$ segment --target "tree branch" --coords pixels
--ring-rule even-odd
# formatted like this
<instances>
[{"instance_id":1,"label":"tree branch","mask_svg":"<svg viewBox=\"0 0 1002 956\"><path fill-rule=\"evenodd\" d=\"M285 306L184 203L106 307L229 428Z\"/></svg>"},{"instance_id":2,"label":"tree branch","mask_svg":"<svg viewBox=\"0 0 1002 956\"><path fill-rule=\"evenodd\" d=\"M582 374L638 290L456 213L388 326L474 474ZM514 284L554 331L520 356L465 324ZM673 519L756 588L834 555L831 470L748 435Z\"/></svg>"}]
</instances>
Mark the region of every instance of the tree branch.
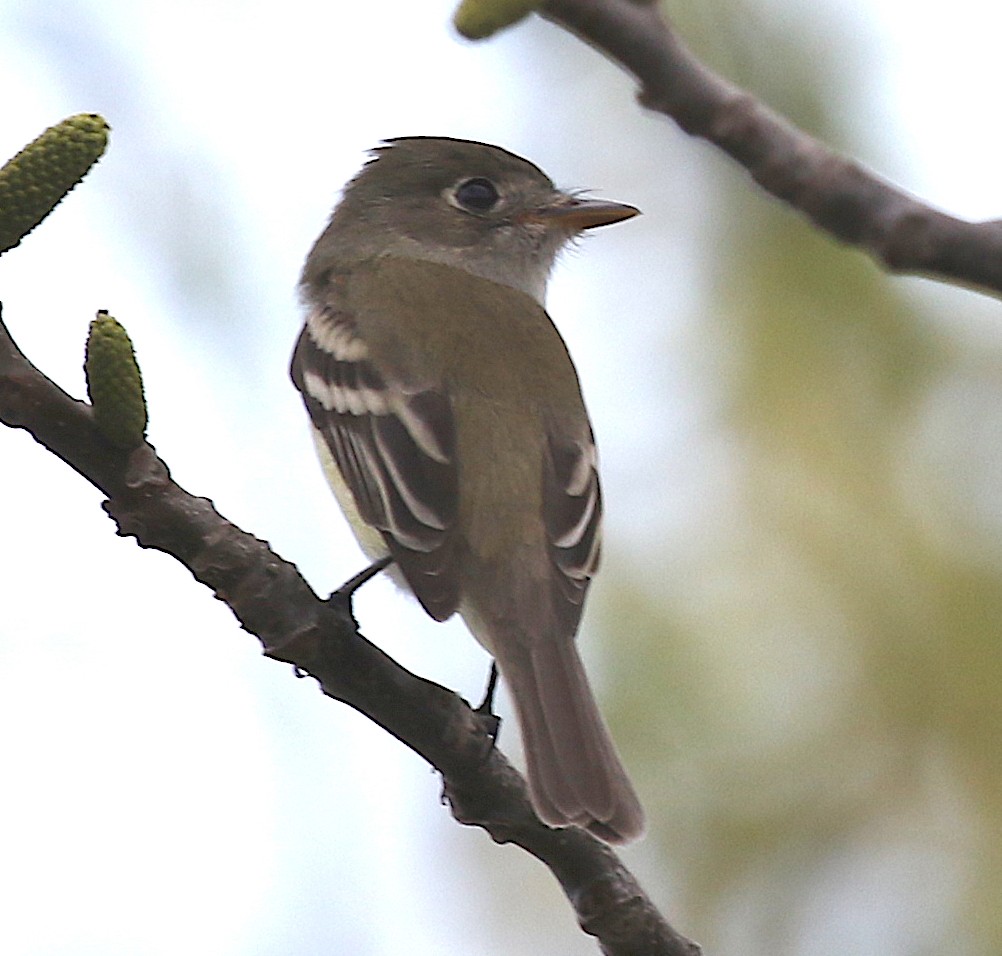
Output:
<instances>
[{"instance_id":1,"label":"tree branch","mask_svg":"<svg viewBox=\"0 0 1002 956\"><path fill-rule=\"evenodd\" d=\"M744 166L760 186L799 211L835 238L866 251L890 271L923 275L1002 295L1002 220L970 223L934 209L798 129L754 98L707 69L680 41L662 14L660 4L635 0L546 0L539 12L602 52L636 78L641 87L638 98L642 105L674 119L686 133L708 139Z\"/></svg>"},{"instance_id":2,"label":"tree branch","mask_svg":"<svg viewBox=\"0 0 1002 956\"><path fill-rule=\"evenodd\" d=\"M0 422L24 430L108 496L104 506L123 536L134 536L141 547L157 549L173 556L232 610L242 627L259 638L268 657L291 664L318 681L323 693L358 710L424 758L443 775L445 795L458 822L484 828L497 843L516 843L548 866L560 882L585 932L597 937L603 952L612 956L694 956L700 949L669 926L613 851L581 829L553 829L541 823L532 810L525 781L493 745L482 720L453 692L408 672L359 634L351 615L335 602L320 600L293 565L276 555L266 544L223 518L208 499L193 496L171 480L167 467L148 443L126 453L108 442L95 425L91 406L70 397L28 361L0 320Z\"/></svg>"}]
</instances>

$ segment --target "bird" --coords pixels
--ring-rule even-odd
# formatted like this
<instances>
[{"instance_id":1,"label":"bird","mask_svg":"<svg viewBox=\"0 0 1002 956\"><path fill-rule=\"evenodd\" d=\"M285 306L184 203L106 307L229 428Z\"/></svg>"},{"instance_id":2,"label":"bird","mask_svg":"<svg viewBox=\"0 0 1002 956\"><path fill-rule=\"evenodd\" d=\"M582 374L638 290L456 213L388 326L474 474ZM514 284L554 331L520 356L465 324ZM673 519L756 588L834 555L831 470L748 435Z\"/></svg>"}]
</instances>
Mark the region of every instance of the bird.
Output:
<instances>
[{"instance_id":1,"label":"bird","mask_svg":"<svg viewBox=\"0 0 1002 956\"><path fill-rule=\"evenodd\" d=\"M560 190L538 166L498 146L447 137L410 136L384 140L350 182L306 259L299 286L306 319L293 351L290 375L304 402L325 474L365 554L385 564L436 622L458 613L476 640L490 653L511 694L522 736L530 798L539 818L553 827L579 826L608 843L626 843L642 835L645 815L592 693L575 641L586 595L600 560L602 505L595 440L575 366L544 305L547 283L558 253L585 230L635 217L638 208Z\"/></svg>"}]
</instances>

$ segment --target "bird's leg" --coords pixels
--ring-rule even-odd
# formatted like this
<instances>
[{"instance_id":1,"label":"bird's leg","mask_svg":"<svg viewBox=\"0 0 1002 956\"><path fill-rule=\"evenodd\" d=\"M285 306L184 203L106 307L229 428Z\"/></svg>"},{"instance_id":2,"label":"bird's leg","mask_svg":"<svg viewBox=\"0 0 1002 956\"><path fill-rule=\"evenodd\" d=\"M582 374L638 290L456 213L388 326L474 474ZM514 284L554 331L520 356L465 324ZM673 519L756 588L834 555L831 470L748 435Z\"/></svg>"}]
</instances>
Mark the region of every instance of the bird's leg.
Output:
<instances>
[{"instance_id":1,"label":"bird's leg","mask_svg":"<svg viewBox=\"0 0 1002 956\"><path fill-rule=\"evenodd\" d=\"M390 565L394 560L389 554L374 562L340 586L331 596L339 595L350 600L358 589Z\"/></svg>"},{"instance_id":2,"label":"bird's leg","mask_svg":"<svg viewBox=\"0 0 1002 956\"><path fill-rule=\"evenodd\" d=\"M496 662L492 660L489 678L483 700L474 712L483 720L486 732L492 742L492 748L496 746L501 724L501 718L493 712L494 696L498 679L498 671Z\"/></svg>"},{"instance_id":3,"label":"bird's leg","mask_svg":"<svg viewBox=\"0 0 1002 956\"><path fill-rule=\"evenodd\" d=\"M392 563L392 557L388 555L379 559L344 583L327 597L327 603L340 618L352 629L356 635L360 635L358 623L354 615L352 603L355 592L364 584ZM304 677L310 675L307 671L295 665L294 672L297 677ZM322 647L330 647L325 641Z\"/></svg>"},{"instance_id":4,"label":"bird's leg","mask_svg":"<svg viewBox=\"0 0 1002 956\"><path fill-rule=\"evenodd\" d=\"M329 596L328 601L340 611L347 614L354 623L357 631L357 622L354 616L352 604L355 592L363 585L391 564L393 560L391 556L387 555L377 560L344 583Z\"/></svg>"}]
</instances>

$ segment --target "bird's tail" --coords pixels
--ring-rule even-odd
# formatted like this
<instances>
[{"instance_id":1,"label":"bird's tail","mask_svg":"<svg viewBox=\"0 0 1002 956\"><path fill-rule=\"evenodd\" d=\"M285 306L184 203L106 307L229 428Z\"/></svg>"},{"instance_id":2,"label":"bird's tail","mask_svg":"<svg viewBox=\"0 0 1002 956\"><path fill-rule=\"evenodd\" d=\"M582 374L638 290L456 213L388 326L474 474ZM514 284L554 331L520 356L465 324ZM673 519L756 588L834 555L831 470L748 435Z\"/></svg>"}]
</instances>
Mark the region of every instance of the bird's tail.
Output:
<instances>
[{"instance_id":1,"label":"bird's tail","mask_svg":"<svg viewBox=\"0 0 1002 956\"><path fill-rule=\"evenodd\" d=\"M608 843L625 843L640 836L644 828L644 813L593 696L573 637L498 640L492 642L501 675L510 687L521 727L531 795L540 818L553 825L577 824Z\"/></svg>"}]
</instances>

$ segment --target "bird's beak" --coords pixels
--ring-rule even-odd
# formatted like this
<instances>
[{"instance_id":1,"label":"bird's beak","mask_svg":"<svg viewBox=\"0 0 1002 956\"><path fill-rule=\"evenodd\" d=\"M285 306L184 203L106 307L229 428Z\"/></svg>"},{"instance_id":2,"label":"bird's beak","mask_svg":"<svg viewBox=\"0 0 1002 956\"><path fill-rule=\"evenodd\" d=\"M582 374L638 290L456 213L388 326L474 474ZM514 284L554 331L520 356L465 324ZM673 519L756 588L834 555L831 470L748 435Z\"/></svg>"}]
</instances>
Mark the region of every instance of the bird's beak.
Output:
<instances>
[{"instance_id":1,"label":"bird's beak","mask_svg":"<svg viewBox=\"0 0 1002 956\"><path fill-rule=\"evenodd\" d=\"M626 204L602 200L584 199L567 196L561 196L553 202L522 214L523 221L540 223L573 232L589 229L622 221L640 214L640 209Z\"/></svg>"}]
</instances>

